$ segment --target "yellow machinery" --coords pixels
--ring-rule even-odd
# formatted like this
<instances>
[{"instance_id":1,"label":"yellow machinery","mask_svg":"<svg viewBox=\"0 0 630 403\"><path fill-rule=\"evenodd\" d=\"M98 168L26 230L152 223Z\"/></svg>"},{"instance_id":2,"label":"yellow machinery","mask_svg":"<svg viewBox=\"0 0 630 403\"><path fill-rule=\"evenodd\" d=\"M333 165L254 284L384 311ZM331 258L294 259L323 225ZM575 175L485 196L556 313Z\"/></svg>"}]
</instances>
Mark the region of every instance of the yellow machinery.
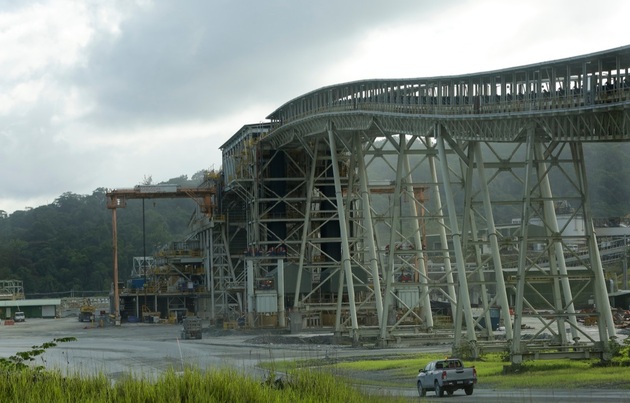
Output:
<instances>
[{"instance_id":1,"label":"yellow machinery","mask_svg":"<svg viewBox=\"0 0 630 403\"><path fill-rule=\"evenodd\" d=\"M142 321L145 323L159 323L159 321L161 314L159 311L154 312L150 311L147 305L143 305L142 308Z\"/></svg>"},{"instance_id":2,"label":"yellow machinery","mask_svg":"<svg viewBox=\"0 0 630 403\"><path fill-rule=\"evenodd\" d=\"M95 313L96 309L96 307L92 305L89 299L85 299L83 302L82 307L81 305L80 310L78 318L80 322L84 322L85 321L89 322L94 320Z\"/></svg>"}]
</instances>

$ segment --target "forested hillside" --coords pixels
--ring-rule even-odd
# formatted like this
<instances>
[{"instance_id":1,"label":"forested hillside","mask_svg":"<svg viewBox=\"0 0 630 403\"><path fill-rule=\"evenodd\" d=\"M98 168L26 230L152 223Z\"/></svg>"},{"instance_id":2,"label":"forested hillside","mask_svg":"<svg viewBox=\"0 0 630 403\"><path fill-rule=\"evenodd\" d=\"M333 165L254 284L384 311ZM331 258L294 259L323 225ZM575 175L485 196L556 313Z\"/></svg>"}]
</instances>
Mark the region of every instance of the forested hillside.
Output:
<instances>
[{"instance_id":1,"label":"forested hillside","mask_svg":"<svg viewBox=\"0 0 630 403\"><path fill-rule=\"evenodd\" d=\"M112 280L112 211L106 208L106 190L101 188L88 195L64 193L51 204L24 211L18 211L5 218L0 219L0 279L22 279L26 295L86 290L90 291L109 290ZM117 217L120 274L122 279L127 278L131 270L134 256L142 256L144 248L143 241L145 237L147 254L152 255L160 246L183 238L187 233L187 221L195 207L195 201L186 199L153 199L144 201L145 223L145 234L143 238L143 200L129 200L126 208L118 208ZM184 176L166 182L187 186L198 185Z\"/></svg>"},{"instance_id":2,"label":"forested hillside","mask_svg":"<svg viewBox=\"0 0 630 403\"><path fill-rule=\"evenodd\" d=\"M0 279L22 279L27 295L86 290L108 290L112 281L112 258L111 211L106 208L105 189L97 189L90 195L66 193L58 197L54 203L24 211L18 211L7 217L0 215ZM630 213L630 172L629 165L630 143L615 144L585 144L585 154L592 210L595 217L619 217ZM195 206L193 200L179 199L145 200L146 253L151 255L161 246L173 241L182 240L187 234L187 222ZM143 205L141 200L130 200L126 208L118 209L119 262L121 279L127 279L132 267L132 257L143 255ZM167 182L184 186L197 186L202 176L201 172L189 179L185 176L172 179ZM394 179L382 177L392 171L375 163L369 169L373 180ZM492 183L491 192L521 192L520 188L511 187L504 183ZM503 217L496 217L498 223L518 216L520 210L516 205L513 211L506 211ZM552 184L554 188L567 185L561 182ZM500 194L495 194L498 199L502 198Z\"/></svg>"}]
</instances>

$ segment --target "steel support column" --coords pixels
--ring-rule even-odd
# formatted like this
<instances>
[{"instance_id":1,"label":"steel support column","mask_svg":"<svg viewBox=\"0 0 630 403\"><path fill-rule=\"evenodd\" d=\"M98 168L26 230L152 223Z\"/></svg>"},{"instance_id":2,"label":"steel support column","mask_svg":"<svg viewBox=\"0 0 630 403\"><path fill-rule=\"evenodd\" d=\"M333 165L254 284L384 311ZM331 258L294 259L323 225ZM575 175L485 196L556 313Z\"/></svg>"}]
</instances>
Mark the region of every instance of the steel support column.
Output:
<instances>
[{"instance_id":1,"label":"steel support column","mask_svg":"<svg viewBox=\"0 0 630 403\"><path fill-rule=\"evenodd\" d=\"M450 179L444 135L441 126L437 124L436 129L436 137L441 167L443 182L452 237L457 269L459 289L457 303L458 309L463 311L466 324L466 332L467 342L471 344L473 357L477 357L479 353L476 343L476 337L473 320L467 279L466 275L465 258L462 247L463 243L458 221L452 187ZM457 330L458 323L455 323L456 328L454 338L454 348L458 348L461 344L461 332Z\"/></svg>"},{"instance_id":2,"label":"steel support column","mask_svg":"<svg viewBox=\"0 0 630 403\"><path fill-rule=\"evenodd\" d=\"M460 164L465 171L464 188L465 197L462 230L462 234L470 234L463 238L464 244L464 251L473 250L476 266L469 276L476 273L481 291L480 295L482 310L481 316L474 319L476 329L479 323L483 318L485 335L489 339L493 339L493 333L492 322L490 314L490 304L481 255L482 254L476 220L478 215L473 200L475 192L473 187L475 168L475 148L473 143L468 143L466 161L466 163L460 159ZM472 248L469 246L472 240ZM461 320L458 316L457 321ZM470 229L466 226L469 225Z\"/></svg>"},{"instance_id":3,"label":"steel support column","mask_svg":"<svg viewBox=\"0 0 630 403\"><path fill-rule=\"evenodd\" d=\"M397 147L397 164L394 194L390 208L392 212L392 219L389 237L389 251L386 263L383 267L383 276L385 280L385 287L383 299L384 302L382 315L383 314L382 324L380 335L380 343L386 344L389 337L387 330L390 324L395 324L396 320L395 315L393 318L389 315L395 313L393 303L395 291L394 278L396 255L396 247L395 245L400 225L400 200L404 161L404 151L406 147L406 137L401 133ZM390 141L394 142L390 136Z\"/></svg>"},{"instance_id":4,"label":"steel support column","mask_svg":"<svg viewBox=\"0 0 630 403\"><path fill-rule=\"evenodd\" d=\"M431 306L429 293L427 273L426 268L424 255L422 234L419 221L420 217L418 210L418 205L420 201L416 200L410 163L409 158L409 154L404 152L404 169L406 193L413 201L411 204L411 216L415 218L411 222L411 228L413 233L415 249L416 269L419 273L419 299L420 305L424 310L424 316L425 324L428 329L432 329L434 325L431 313ZM425 208L421 204L420 209Z\"/></svg>"},{"instance_id":5,"label":"steel support column","mask_svg":"<svg viewBox=\"0 0 630 403\"><path fill-rule=\"evenodd\" d=\"M252 259L246 259L246 276L247 304L247 318L249 326L253 328L255 325L254 315L255 311L255 304L254 281L254 268Z\"/></svg>"},{"instance_id":6,"label":"steel support column","mask_svg":"<svg viewBox=\"0 0 630 403\"><path fill-rule=\"evenodd\" d=\"M435 155L429 155L429 166L431 174L431 180L433 184L433 191L436 208L435 206L437 217L438 229L440 240L440 244L442 251L442 256L445 269L447 285L447 294L451 303L452 311L455 312L456 308L457 295L454 283L452 264L451 257L446 228L445 215L445 210L442 204L438 179Z\"/></svg>"},{"instance_id":7,"label":"steel support column","mask_svg":"<svg viewBox=\"0 0 630 403\"><path fill-rule=\"evenodd\" d=\"M365 247L367 250L368 258L374 293L376 313L380 331L383 332L383 327L388 326L383 321L383 302L380 277L379 272L379 263L377 253L377 248L372 215L372 211L368 186L368 181L365 158L361 144L356 137L354 148L354 152L358 154L357 160L360 191L361 193L361 210L363 215L364 235Z\"/></svg>"},{"instance_id":8,"label":"steel support column","mask_svg":"<svg viewBox=\"0 0 630 403\"><path fill-rule=\"evenodd\" d=\"M112 208L112 218L113 254L113 265L114 271L113 275L114 289L114 307L115 323L118 327L121 324L119 287L118 284L118 279L119 275L118 270L118 250L117 223L117 217L116 208Z\"/></svg>"},{"instance_id":9,"label":"steel support column","mask_svg":"<svg viewBox=\"0 0 630 403\"><path fill-rule=\"evenodd\" d=\"M595 280L595 296L597 307L599 314L598 326L600 341L606 359L610 359L610 350L607 341L616 337L616 332L605 282L604 274L596 236L593 224L593 219L590 207L590 199L588 195L588 189L586 177L586 168L584 162L584 157L582 143L572 144L572 150L575 162L577 165L578 176L584 197L584 215L585 227L590 255L591 267Z\"/></svg>"},{"instance_id":10,"label":"steel support column","mask_svg":"<svg viewBox=\"0 0 630 403\"><path fill-rule=\"evenodd\" d=\"M319 141L315 141L309 176L307 180L305 207L304 217L301 240L300 241L300 251L298 261L298 271L295 289L294 301L293 305L294 309L300 309L300 291L303 273L305 269L304 265L307 252L307 243L311 225L310 223L312 208L314 188L316 168L317 164L317 157Z\"/></svg>"},{"instance_id":11,"label":"steel support column","mask_svg":"<svg viewBox=\"0 0 630 403\"><path fill-rule=\"evenodd\" d=\"M277 284L278 302L278 323L280 328L286 327L285 297L285 291L284 260L280 258L281 259L277 259L277 276L278 280Z\"/></svg>"},{"instance_id":12,"label":"steel support column","mask_svg":"<svg viewBox=\"0 0 630 403\"><path fill-rule=\"evenodd\" d=\"M211 323L216 323L215 300L214 278L211 261L213 261L211 244L213 246L212 231L211 229L207 229L202 232L202 241L204 256L204 268L205 274L206 290L210 295L210 307L208 307L206 301L206 309L209 310L210 318Z\"/></svg>"},{"instance_id":13,"label":"steel support column","mask_svg":"<svg viewBox=\"0 0 630 403\"><path fill-rule=\"evenodd\" d=\"M523 359L523 351L521 338L522 320L524 300L525 280L526 273L530 211L531 195L530 190L534 167L534 154L535 132L533 124L527 128L525 159L526 164L525 171L525 178L523 186L523 193L520 236L517 273L516 298L516 304L514 314L514 337L511 348L512 364L521 364Z\"/></svg>"},{"instance_id":14,"label":"steel support column","mask_svg":"<svg viewBox=\"0 0 630 403\"><path fill-rule=\"evenodd\" d=\"M509 341L513 339L513 331L505 282L503 271L497 234L492 207L481 149L480 143L474 143L475 157L483 201L486 218L488 238L490 245L495 276L497 298L501 311L502 318L505 326L506 338Z\"/></svg>"},{"instance_id":15,"label":"steel support column","mask_svg":"<svg viewBox=\"0 0 630 403\"><path fill-rule=\"evenodd\" d=\"M345 275L345 280L347 282L348 298L352 330L352 336L354 341L358 341L358 324L355 297L353 276L352 271L348 231L348 226L343 198L343 192L341 184L339 165L335 135L332 129L328 128L328 137L331 155L331 161L333 172L336 200L338 217L340 229L342 254L342 265ZM340 284L344 284L342 280L344 276L340 276Z\"/></svg>"},{"instance_id":16,"label":"steel support column","mask_svg":"<svg viewBox=\"0 0 630 403\"><path fill-rule=\"evenodd\" d=\"M553 256L550 256L550 269L551 273L554 278L554 288L555 306L558 313L562 313L566 311L571 325L571 333L574 341L578 341L577 328L577 322L571 289L564 255L563 244L559 238L561 235L556 214L555 209L548 172L547 165L544 159L543 144L537 141L534 145L534 156L537 169L538 178L543 204L545 228L547 228L551 244ZM566 344L566 335L564 323L565 318L561 315L558 319L558 333L561 339L562 345ZM561 285L562 293L558 289L558 281Z\"/></svg>"}]
</instances>

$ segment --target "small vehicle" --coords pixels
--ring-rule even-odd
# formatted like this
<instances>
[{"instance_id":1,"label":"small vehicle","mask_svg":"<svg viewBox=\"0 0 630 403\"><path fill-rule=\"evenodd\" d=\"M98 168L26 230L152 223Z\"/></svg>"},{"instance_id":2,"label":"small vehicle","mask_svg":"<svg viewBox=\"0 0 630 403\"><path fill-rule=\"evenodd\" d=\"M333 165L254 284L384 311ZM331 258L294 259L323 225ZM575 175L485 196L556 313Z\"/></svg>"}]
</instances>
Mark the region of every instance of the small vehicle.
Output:
<instances>
[{"instance_id":1,"label":"small vehicle","mask_svg":"<svg viewBox=\"0 0 630 403\"><path fill-rule=\"evenodd\" d=\"M24 322L25 320L25 316L24 312L20 312L22 311L18 312L15 312L14 317L14 322Z\"/></svg>"},{"instance_id":2,"label":"small vehicle","mask_svg":"<svg viewBox=\"0 0 630 403\"><path fill-rule=\"evenodd\" d=\"M89 299L85 299L83 302L79 312L78 318L79 322L90 322L94 320L95 316L96 307L94 307L91 303Z\"/></svg>"},{"instance_id":3,"label":"small vehicle","mask_svg":"<svg viewBox=\"0 0 630 403\"><path fill-rule=\"evenodd\" d=\"M424 398L426 391L435 391L436 396L443 397L445 392L450 396L458 389L464 389L466 395L472 395L477 379L477 375L475 367L465 368L461 360L454 358L448 358L446 359L433 361L427 364L424 369L420 369L417 378L417 387L419 395Z\"/></svg>"}]
</instances>

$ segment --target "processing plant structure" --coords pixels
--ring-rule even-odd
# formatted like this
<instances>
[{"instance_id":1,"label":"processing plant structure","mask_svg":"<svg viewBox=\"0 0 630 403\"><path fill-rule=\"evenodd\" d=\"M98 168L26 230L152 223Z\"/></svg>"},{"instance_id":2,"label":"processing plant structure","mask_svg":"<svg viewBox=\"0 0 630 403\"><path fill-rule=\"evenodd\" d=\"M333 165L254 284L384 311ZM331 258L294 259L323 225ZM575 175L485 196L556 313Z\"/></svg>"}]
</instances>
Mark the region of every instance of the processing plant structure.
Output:
<instances>
[{"instance_id":1,"label":"processing plant structure","mask_svg":"<svg viewBox=\"0 0 630 403\"><path fill-rule=\"evenodd\" d=\"M145 186L108 192L108 207L113 210L114 239L116 235L116 212L129 198L190 197L199 205L190 225L192 236L136 263L136 278L119 290L115 261L116 311L122 318L154 317L158 320L178 320L188 312L212 323L232 327L278 327L299 331L326 328L357 343L369 338L384 346L406 338L452 338L454 346L468 345L476 353L482 344L495 341L500 326L504 348L507 339L513 363L545 354L567 357L610 356L608 342L615 334L607 293L601 255L589 203L583 145L592 142L616 143L630 141L630 46L581 56L484 73L416 79L364 80L320 88L289 101L270 114L265 123L245 125L222 145L222 169L196 189ZM552 338L522 337L523 318L535 318ZM585 333L577 324L590 317L597 328L597 338Z\"/></svg>"}]
</instances>

